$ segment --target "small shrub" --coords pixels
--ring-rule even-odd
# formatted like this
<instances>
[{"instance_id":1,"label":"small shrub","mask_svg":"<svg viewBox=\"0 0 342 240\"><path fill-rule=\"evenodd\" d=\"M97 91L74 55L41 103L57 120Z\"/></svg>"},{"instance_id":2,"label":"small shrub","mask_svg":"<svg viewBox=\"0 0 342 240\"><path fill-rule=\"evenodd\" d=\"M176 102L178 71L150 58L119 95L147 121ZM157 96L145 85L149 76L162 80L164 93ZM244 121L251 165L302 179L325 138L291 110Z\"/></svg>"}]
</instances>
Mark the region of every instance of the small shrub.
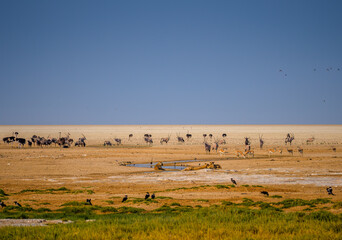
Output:
<instances>
[{"instance_id":1,"label":"small shrub","mask_svg":"<svg viewBox=\"0 0 342 240\"><path fill-rule=\"evenodd\" d=\"M278 195L274 195L269 197L273 198L282 198L282 196Z\"/></svg>"},{"instance_id":2,"label":"small shrub","mask_svg":"<svg viewBox=\"0 0 342 240\"><path fill-rule=\"evenodd\" d=\"M181 206L181 204L176 202L172 203L171 202L170 206Z\"/></svg>"}]
</instances>

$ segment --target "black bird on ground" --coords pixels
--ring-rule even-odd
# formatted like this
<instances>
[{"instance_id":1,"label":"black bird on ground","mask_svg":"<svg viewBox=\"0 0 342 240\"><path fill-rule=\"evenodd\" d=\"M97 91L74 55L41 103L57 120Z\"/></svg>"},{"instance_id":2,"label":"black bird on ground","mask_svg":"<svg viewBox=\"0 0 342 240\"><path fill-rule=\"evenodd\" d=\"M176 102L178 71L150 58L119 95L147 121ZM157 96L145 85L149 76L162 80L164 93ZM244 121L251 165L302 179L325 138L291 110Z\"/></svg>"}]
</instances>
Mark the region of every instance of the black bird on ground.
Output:
<instances>
[{"instance_id":1,"label":"black bird on ground","mask_svg":"<svg viewBox=\"0 0 342 240\"><path fill-rule=\"evenodd\" d=\"M3 202L1 200L0 205L2 208L8 206Z\"/></svg>"},{"instance_id":2,"label":"black bird on ground","mask_svg":"<svg viewBox=\"0 0 342 240\"><path fill-rule=\"evenodd\" d=\"M232 177L231 179L232 183L235 185L237 185L237 183Z\"/></svg>"},{"instance_id":3,"label":"black bird on ground","mask_svg":"<svg viewBox=\"0 0 342 240\"><path fill-rule=\"evenodd\" d=\"M16 201L14 202L16 206L17 204L18 207L22 207L22 205Z\"/></svg>"},{"instance_id":4,"label":"black bird on ground","mask_svg":"<svg viewBox=\"0 0 342 240\"><path fill-rule=\"evenodd\" d=\"M128 198L128 196L126 194L125 196L122 200L122 202L125 202Z\"/></svg>"},{"instance_id":5,"label":"black bird on ground","mask_svg":"<svg viewBox=\"0 0 342 240\"><path fill-rule=\"evenodd\" d=\"M269 193L266 191L261 191L260 193L266 196L269 196Z\"/></svg>"},{"instance_id":6,"label":"black bird on ground","mask_svg":"<svg viewBox=\"0 0 342 240\"><path fill-rule=\"evenodd\" d=\"M332 187L329 187L326 189L328 193L328 195L334 195L332 191L333 191Z\"/></svg>"},{"instance_id":7,"label":"black bird on ground","mask_svg":"<svg viewBox=\"0 0 342 240\"><path fill-rule=\"evenodd\" d=\"M149 192L147 192L145 196L145 200L147 200L150 196Z\"/></svg>"},{"instance_id":8,"label":"black bird on ground","mask_svg":"<svg viewBox=\"0 0 342 240\"><path fill-rule=\"evenodd\" d=\"M92 205L91 200L92 199L86 199L86 204L88 205Z\"/></svg>"},{"instance_id":9,"label":"black bird on ground","mask_svg":"<svg viewBox=\"0 0 342 240\"><path fill-rule=\"evenodd\" d=\"M155 199L155 194L154 192L151 196L151 199Z\"/></svg>"}]
</instances>

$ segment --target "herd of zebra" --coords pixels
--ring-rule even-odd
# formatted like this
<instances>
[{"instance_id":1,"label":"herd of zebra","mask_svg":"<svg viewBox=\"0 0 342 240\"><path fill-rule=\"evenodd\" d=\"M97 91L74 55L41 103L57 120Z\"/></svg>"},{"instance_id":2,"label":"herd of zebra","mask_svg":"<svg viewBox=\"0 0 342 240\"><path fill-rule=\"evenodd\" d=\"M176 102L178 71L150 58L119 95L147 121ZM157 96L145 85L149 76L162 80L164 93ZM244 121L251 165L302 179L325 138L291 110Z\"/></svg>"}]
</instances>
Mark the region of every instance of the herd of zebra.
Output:
<instances>
[{"instance_id":1,"label":"herd of zebra","mask_svg":"<svg viewBox=\"0 0 342 240\"><path fill-rule=\"evenodd\" d=\"M11 137L5 137L3 138L3 142L9 144L16 142L18 143L18 148L24 147L26 143L29 147L36 146L42 147L45 146L49 146L53 144L57 147L57 145L64 148L69 148L74 143L74 139L70 138L70 133L66 134L66 137L53 138L47 137L47 138L34 135L31 138L27 139L18 137L19 133L18 132L14 132ZM75 146L84 147L86 146L85 139L86 141L86 137L82 134L83 137L79 138L75 143Z\"/></svg>"}]
</instances>

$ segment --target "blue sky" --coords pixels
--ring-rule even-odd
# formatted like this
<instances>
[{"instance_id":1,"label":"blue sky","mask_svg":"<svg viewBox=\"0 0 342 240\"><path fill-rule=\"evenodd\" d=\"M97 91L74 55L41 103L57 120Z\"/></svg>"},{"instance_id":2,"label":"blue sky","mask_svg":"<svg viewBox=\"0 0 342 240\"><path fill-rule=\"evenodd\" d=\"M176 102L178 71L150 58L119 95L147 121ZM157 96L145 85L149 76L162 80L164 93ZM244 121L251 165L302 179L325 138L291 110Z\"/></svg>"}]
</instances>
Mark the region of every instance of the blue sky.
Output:
<instances>
[{"instance_id":1,"label":"blue sky","mask_svg":"<svg viewBox=\"0 0 342 240\"><path fill-rule=\"evenodd\" d=\"M0 117L0 124L8 125L15 124L342 124L341 96L342 82L342 2L337 0L323 1L270 1L203 1L197 0L167 1L8 1L0 0L0 7Z\"/></svg>"}]
</instances>

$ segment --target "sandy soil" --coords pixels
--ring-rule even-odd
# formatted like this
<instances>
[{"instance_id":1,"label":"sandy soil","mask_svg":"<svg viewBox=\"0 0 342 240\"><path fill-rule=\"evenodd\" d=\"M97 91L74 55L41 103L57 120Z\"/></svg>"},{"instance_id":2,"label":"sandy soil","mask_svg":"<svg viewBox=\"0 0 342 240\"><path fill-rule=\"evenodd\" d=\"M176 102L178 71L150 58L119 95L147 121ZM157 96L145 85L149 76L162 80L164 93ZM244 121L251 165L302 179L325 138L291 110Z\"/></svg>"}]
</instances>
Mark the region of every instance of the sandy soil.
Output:
<instances>
[{"instance_id":1,"label":"sandy soil","mask_svg":"<svg viewBox=\"0 0 342 240\"><path fill-rule=\"evenodd\" d=\"M93 204L118 207L125 205L153 209L166 203L177 202L184 204L205 206L227 200L238 202L247 197L255 200L280 201L262 196L259 191L266 190L272 195L280 195L284 198L294 198L311 199L328 196L325 187L332 186L336 195L332 197L333 201L342 201L342 125L317 126L271 125L248 125L244 126L232 125L192 125L176 126L151 126L0 126L0 138L11 136L14 131L20 132L18 137L29 138L33 135L56 137L69 133L75 141L84 134L87 139L87 147L73 147L65 149L53 146L41 148L37 147L18 149L17 144L0 143L0 188L11 195L4 201L7 205L12 205L17 201L35 208L42 207L57 209L64 203L70 201L84 201L88 198L92 198ZM223 169L215 170L206 169L195 171L156 171L151 168L143 168L120 166L120 163L129 161L135 164L143 163L188 160L197 160L197 162L177 163L177 165L187 165L196 166L212 161L221 165ZM226 144L219 146L227 152L222 155L215 152L206 155L202 138L204 133L213 135L212 139L206 137L209 143L222 139L222 134L227 133ZM146 192L156 192L157 196L171 197L174 199L158 199L158 203L147 204L139 203L121 203L121 198L126 194L131 198L142 198ZM73 193L38 194L31 192L15 194L23 190L57 188L61 187L71 189ZM244 137L250 137L255 156L248 158L237 158L236 150L244 150ZM188 188L206 185L231 184L231 177L238 182L237 188L223 189L211 187L170 191L166 190L184 187ZM114 142L112 138L122 138L123 146L103 147L105 139ZM294 133L295 139L292 146L285 146L284 139L288 132ZM151 147L144 143L143 136L146 132L152 135L154 143ZM183 143L177 143L176 135L185 137L188 132L194 136ZM159 143L160 138L169 136L172 138L166 146ZM283 154L277 153L269 156L269 148L283 149ZM259 149L259 137L262 133L265 144L263 149ZM306 138L315 137L313 144L307 145ZM297 150L298 145L304 149L303 157ZM294 149L293 157L286 149ZM127 138L130 133L134 135L131 139Z\"/></svg>"}]
</instances>

